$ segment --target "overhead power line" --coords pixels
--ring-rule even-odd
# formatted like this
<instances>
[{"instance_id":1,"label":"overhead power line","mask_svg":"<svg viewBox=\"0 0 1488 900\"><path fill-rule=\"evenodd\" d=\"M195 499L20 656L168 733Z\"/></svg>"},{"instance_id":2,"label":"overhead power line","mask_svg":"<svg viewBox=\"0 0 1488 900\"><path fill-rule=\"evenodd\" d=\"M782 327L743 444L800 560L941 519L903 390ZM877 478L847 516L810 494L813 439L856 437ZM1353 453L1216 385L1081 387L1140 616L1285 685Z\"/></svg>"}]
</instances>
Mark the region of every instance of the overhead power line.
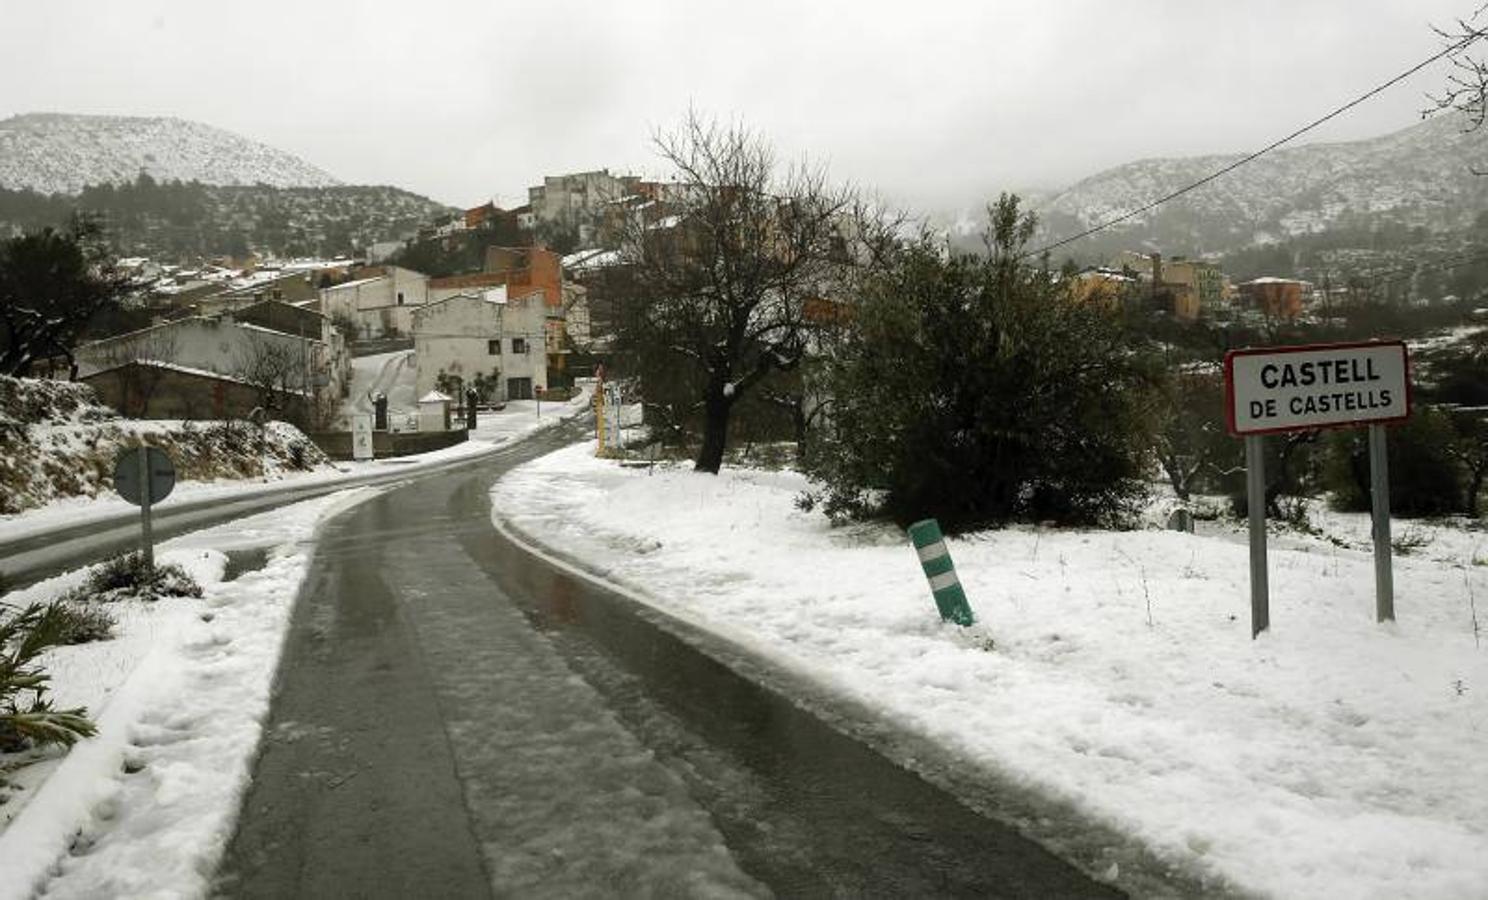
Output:
<instances>
[{"instance_id":1,"label":"overhead power line","mask_svg":"<svg viewBox=\"0 0 1488 900\"><path fill-rule=\"evenodd\" d=\"M1022 256L1037 256L1090 236L1150 211L1159 206L1193 191L1251 162L1309 132L1375 96L1439 60L1461 51L1488 34L1488 28L1472 32L1455 43L1321 117L1260 149L1198 180L1159 198L1141 207L1091 227L1077 234L1026 253Z\"/></svg>"}]
</instances>

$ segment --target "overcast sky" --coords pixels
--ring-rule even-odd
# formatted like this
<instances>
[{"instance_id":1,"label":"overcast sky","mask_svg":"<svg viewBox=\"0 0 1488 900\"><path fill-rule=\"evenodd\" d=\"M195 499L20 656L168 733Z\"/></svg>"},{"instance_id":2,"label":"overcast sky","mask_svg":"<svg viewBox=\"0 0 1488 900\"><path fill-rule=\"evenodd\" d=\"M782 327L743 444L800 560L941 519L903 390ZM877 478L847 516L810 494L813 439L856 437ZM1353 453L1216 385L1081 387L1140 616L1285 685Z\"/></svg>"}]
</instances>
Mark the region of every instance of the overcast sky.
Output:
<instances>
[{"instance_id":1,"label":"overcast sky","mask_svg":"<svg viewBox=\"0 0 1488 900\"><path fill-rule=\"evenodd\" d=\"M1134 158L1255 149L1415 64L1439 48L1428 26L1471 13L1479 0L987 0L983 2L827 2L675 0L509 3L494 0L340 3L0 0L0 116L39 111L177 116L196 119L290 151L350 183L390 183L463 207L490 199L517 206L542 175L605 167L660 175L649 136L675 123L689 107L742 120L771 138L784 153L826 162L834 174L924 211L977 207L999 189L1058 186ZM1439 63L1308 138L1334 140L1367 137L1410 125L1446 72Z\"/></svg>"}]
</instances>

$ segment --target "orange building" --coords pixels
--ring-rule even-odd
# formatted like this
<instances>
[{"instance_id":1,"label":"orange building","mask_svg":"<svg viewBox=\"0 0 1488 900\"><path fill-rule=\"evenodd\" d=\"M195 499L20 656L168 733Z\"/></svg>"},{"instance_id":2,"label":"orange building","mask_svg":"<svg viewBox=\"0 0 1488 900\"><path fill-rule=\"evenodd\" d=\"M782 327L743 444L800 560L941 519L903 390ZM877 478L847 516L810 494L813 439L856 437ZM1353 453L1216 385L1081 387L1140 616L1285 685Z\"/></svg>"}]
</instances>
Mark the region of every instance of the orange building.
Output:
<instances>
[{"instance_id":1,"label":"orange building","mask_svg":"<svg viewBox=\"0 0 1488 900\"><path fill-rule=\"evenodd\" d=\"M1270 277L1262 277L1237 285L1239 293L1248 307L1259 310L1268 317L1290 319L1294 318L1302 312L1305 298L1311 292L1311 284L1300 280Z\"/></svg>"}]
</instances>

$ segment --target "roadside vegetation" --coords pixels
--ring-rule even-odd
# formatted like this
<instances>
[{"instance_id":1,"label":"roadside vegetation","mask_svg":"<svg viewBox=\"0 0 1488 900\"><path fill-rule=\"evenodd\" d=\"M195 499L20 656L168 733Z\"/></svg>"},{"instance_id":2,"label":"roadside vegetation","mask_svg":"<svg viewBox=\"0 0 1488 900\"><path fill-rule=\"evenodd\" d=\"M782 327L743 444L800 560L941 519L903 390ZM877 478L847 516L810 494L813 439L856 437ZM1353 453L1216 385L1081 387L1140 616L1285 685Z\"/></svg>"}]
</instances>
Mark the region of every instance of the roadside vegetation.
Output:
<instances>
[{"instance_id":1,"label":"roadside vegetation","mask_svg":"<svg viewBox=\"0 0 1488 900\"><path fill-rule=\"evenodd\" d=\"M79 632L78 613L65 601L57 601L49 604L35 603L19 609L0 604L0 753L21 751L30 747L57 744L69 746L81 738L91 736L96 730L83 708L57 709L48 698L49 677L41 661L42 655L51 648L71 643Z\"/></svg>"},{"instance_id":2,"label":"roadside vegetation","mask_svg":"<svg viewBox=\"0 0 1488 900\"><path fill-rule=\"evenodd\" d=\"M856 191L833 187L823 169L778 167L768 142L740 126L724 127L692 113L677 132L657 136L658 153L675 171L680 213L663 224L641 221L621 238L625 263L609 273L605 290L620 301L619 345L609 367L644 408L654 453L690 457L699 472L714 473L743 448L793 443L796 465L814 481L799 501L839 522L880 517L901 523L932 515L950 532L1013 522L1123 525L1161 483L1205 516L1221 509L1200 497L1224 497L1230 514L1245 515L1243 444L1225 430L1221 363L1229 349L1381 338L1414 340L1415 416L1390 432L1391 506L1398 516L1477 516L1488 465L1488 328L1478 309L1488 295L1464 281L1421 281L1415 288L1467 289L1427 306L1355 279L1316 316L1288 319L1203 318L1181 323L1139 289L1075 298L1072 262L1060 267L1027 251L1038 224L1011 195L990 206L983 250L972 254L865 203ZM1267 439L1267 515L1306 528L1308 503L1323 498L1343 512L1369 508L1367 457L1360 432L1294 433Z\"/></svg>"},{"instance_id":3,"label":"roadside vegetation","mask_svg":"<svg viewBox=\"0 0 1488 900\"><path fill-rule=\"evenodd\" d=\"M58 647L112 639L117 622L106 606L126 600L150 602L165 597L202 597L202 586L177 564L146 565L143 555L137 552L115 556L91 570L83 582L52 600L19 606L0 601L0 753L11 753L52 745L68 746L95 733L95 727L83 707L57 708L49 697L50 678L44 659L46 652Z\"/></svg>"}]
</instances>

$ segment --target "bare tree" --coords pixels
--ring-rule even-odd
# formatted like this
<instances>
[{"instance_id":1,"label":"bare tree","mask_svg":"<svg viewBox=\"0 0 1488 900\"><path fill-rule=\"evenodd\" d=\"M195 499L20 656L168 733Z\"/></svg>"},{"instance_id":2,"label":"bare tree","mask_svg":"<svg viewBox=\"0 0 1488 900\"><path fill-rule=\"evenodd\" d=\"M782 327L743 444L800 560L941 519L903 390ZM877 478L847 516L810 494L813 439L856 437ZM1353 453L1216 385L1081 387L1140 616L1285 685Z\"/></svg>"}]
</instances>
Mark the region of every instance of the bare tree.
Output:
<instances>
[{"instance_id":1,"label":"bare tree","mask_svg":"<svg viewBox=\"0 0 1488 900\"><path fill-rule=\"evenodd\" d=\"M844 260L840 224L853 201L851 191L829 186L824 170L806 165L780 166L769 143L738 123L726 126L691 111L677 131L656 136L656 150L675 171L676 183L669 193L670 215L654 220L629 216L622 227L621 255L629 272L627 296L621 301L619 338L622 349L635 363L649 398L667 381L702 414L702 441L695 462L696 470L717 473L727 445L730 416L737 403L773 373L795 369L808 351L811 322L805 311L808 301L828 293Z\"/></svg>"},{"instance_id":2,"label":"bare tree","mask_svg":"<svg viewBox=\"0 0 1488 900\"><path fill-rule=\"evenodd\" d=\"M289 411L290 399L304 384L305 361L303 352L284 341L273 340L258 334L251 334L235 355L233 375L253 387L257 393L256 405L266 413L276 411L283 413Z\"/></svg>"},{"instance_id":3,"label":"bare tree","mask_svg":"<svg viewBox=\"0 0 1488 900\"><path fill-rule=\"evenodd\" d=\"M1465 19L1459 19L1449 28L1432 28L1447 46L1452 67L1447 77L1443 92L1428 96L1433 106L1424 115L1444 110L1455 110L1467 118L1466 130L1473 131L1482 126L1488 113L1488 61L1467 51L1488 33L1479 21L1488 6L1486 2Z\"/></svg>"}]
</instances>

